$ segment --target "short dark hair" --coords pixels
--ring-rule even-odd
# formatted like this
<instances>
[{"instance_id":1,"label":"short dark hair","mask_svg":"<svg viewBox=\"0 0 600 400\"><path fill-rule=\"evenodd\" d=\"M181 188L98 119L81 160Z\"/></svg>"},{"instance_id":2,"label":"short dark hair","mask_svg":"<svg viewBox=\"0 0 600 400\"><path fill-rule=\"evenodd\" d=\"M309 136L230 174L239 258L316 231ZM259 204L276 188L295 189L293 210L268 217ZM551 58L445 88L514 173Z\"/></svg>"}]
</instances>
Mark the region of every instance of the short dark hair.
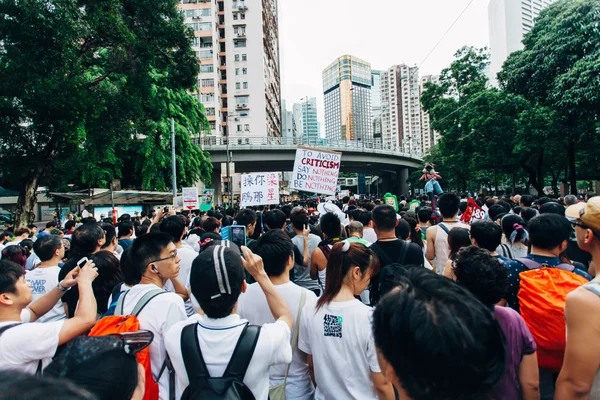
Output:
<instances>
[{"instance_id":1,"label":"short dark hair","mask_svg":"<svg viewBox=\"0 0 600 400\"><path fill-rule=\"evenodd\" d=\"M0 260L0 294L5 293L15 293L16 289L16 284L19 279L24 275L24 271L23 267L14 262L7 260Z\"/></svg>"},{"instance_id":2,"label":"short dark hair","mask_svg":"<svg viewBox=\"0 0 600 400\"><path fill-rule=\"evenodd\" d=\"M411 228L409 222L401 218L398 222L397 226L395 228L395 233L397 237L397 238L405 240L409 238L411 230Z\"/></svg>"},{"instance_id":3,"label":"short dark hair","mask_svg":"<svg viewBox=\"0 0 600 400\"><path fill-rule=\"evenodd\" d=\"M71 239L71 255L86 255L94 253L97 249L99 241L105 236L105 232L95 223L86 223L77 228L73 233Z\"/></svg>"},{"instance_id":4,"label":"short dark hair","mask_svg":"<svg viewBox=\"0 0 600 400\"><path fill-rule=\"evenodd\" d=\"M476 240L478 246L491 252L494 252L501 243L502 237L502 228L496 223L489 220L481 220L473 222L470 231L472 238Z\"/></svg>"},{"instance_id":5,"label":"short dark hair","mask_svg":"<svg viewBox=\"0 0 600 400\"><path fill-rule=\"evenodd\" d=\"M290 216L290 221L293 227L298 230L303 230L308 223L308 213L304 208L300 207L296 207L291 210Z\"/></svg>"},{"instance_id":6,"label":"short dark hair","mask_svg":"<svg viewBox=\"0 0 600 400\"><path fill-rule=\"evenodd\" d=\"M533 203L534 197L530 195L522 195L519 202L521 205L522 203L524 207L531 207L532 203Z\"/></svg>"},{"instance_id":7,"label":"short dark hair","mask_svg":"<svg viewBox=\"0 0 600 400\"><path fill-rule=\"evenodd\" d=\"M103 249L108 247L116 236L116 231L115 227L111 224L106 223L101 225L101 227L104 231L106 236L105 237L105 242L103 246L102 247Z\"/></svg>"},{"instance_id":8,"label":"short dark hair","mask_svg":"<svg viewBox=\"0 0 600 400\"><path fill-rule=\"evenodd\" d=\"M372 213L368 211L364 211L360 213L358 220L358 221L362 223L364 227L367 227L372 220Z\"/></svg>"},{"instance_id":9,"label":"short dark hair","mask_svg":"<svg viewBox=\"0 0 600 400\"><path fill-rule=\"evenodd\" d=\"M506 296L508 288L508 276L506 268L501 261L491 256L489 252L475 246L471 246L463 248L459 251L453 265L453 271L457 279L457 282L466 288L476 297L487 306L493 306Z\"/></svg>"},{"instance_id":10,"label":"short dark hair","mask_svg":"<svg viewBox=\"0 0 600 400\"><path fill-rule=\"evenodd\" d=\"M565 217L554 214L543 214L534 218L529 222L528 227L530 242L533 246L546 250L553 250L564 242L569 240L571 236L572 230L571 224Z\"/></svg>"},{"instance_id":11,"label":"short dark hair","mask_svg":"<svg viewBox=\"0 0 600 400\"><path fill-rule=\"evenodd\" d=\"M397 215L395 210L392 206L383 204L385 205L379 205L375 207L372 213L372 217L375 225L379 230L389 231L390 230L394 230L397 224Z\"/></svg>"},{"instance_id":12,"label":"short dark hair","mask_svg":"<svg viewBox=\"0 0 600 400\"><path fill-rule=\"evenodd\" d=\"M334 213L325 213L320 220L320 224L321 230L323 234L327 235L328 238L336 238L340 236L341 232L341 223L339 217Z\"/></svg>"},{"instance_id":13,"label":"short dark hair","mask_svg":"<svg viewBox=\"0 0 600 400\"><path fill-rule=\"evenodd\" d=\"M57 222L55 221L50 221L46 223L46 229L57 227Z\"/></svg>"},{"instance_id":14,"label":"short dark hair","mask_svg":"<svg viewBox=\"0 0 600 400\"><path fill-rule=\"evenodd\" d=\"M123 272L125 284L132 285L138 284L150 263L155 260L160 258L162 252L169 244L173 242L171 235L166 233L148 233L136 239L123 253L121 260L121 267Z\"/></svg>"},{"instance_id":15,"label":"short dark hair","mask_svg":"<svg viewBox=\"0 0 600 400\"><path fill-rule=\"evenodd\" d=\"M221 225L218 219L214 217L207 217L202 225L203 230L206 232L214 232L215 230L221 226Z\"/></svg>"},{"instance_id":16,"label":"short dark hair","mask_svg":"<svg viewBox=\"0 0 600 400\"><path fill-rule=\"evenodd\" d=\"M508 214L502 218L501 225L502 230L508 241L510 242L510 238L512 233L516 230L518 231L512 243L523 240L525 233L525 221L519 215L515 214ZM515 226L519 226L516 229Z\"/></svg>"},{"instance_id":17,"label":"short dark hair","mask_svg":"<svg viewBox=\"0 0 600 400\"><path fill-rule=\"evenodd\" d=\"M118 237L120 238L129 234L132 232L134 228L132 223L130 219L125 219L120 222L119 222L117 226L118 228Z\"/></svg>"},{"instance_id":18,"label":"short dark hair","mask_svg":"<svg viewBox=\"0 0 600 400\"><path fill-rule=\"evenodd\" d=\"M400 384L412 400L445 399L474 399L484 395L494 388L504 373L505 355L504 336L490 309L478 300L466 289L446 278L421 268L409 268L402 280L399 290L393 290L381 299L374 311L372 324L375 343L384 359L392 365Z\"/></svg>"},{"instance_id":19,"label":"short dark hair","mask_svg":"<svg viewBox=\"0 0 600 400\"><path fill-rule=\"evenodd\" d=\"M243 208L245 209L241 209L237 215L236 219L236 223L239 225L244 226L248 226L254 224L257 220L257 215L255 211L251 209L247 208Z\"/></svg>"},{"instance_id":20,"label":"short dark hair","mask_svg":"<svg viewBox=\"0 0 600 400\"><path fill-rule=\"evenodd\" d=\"M63 246L61 238L59 236L51 235L44 235L35 241L33 247L34 252L39 258L43 262L51 260L54 256L54 253Z\"/></svg>"},{"instance_id":21,"label":"short dark hair","mask_svg":"<svg viewBox=\"0 0 600 400\"><path fill-rule=\"evenodd\" d=\"M179 242L182 238L186 228L186 224L180 216L174 215L176 216L170 216L164 219L160 224L160 232L169 234L174 242Z\"/></svg>"},{"instance_id":22,"label":"short dark hair","mask_svg":"<svg viewBox=\"0 0 600 400\"><path fill-rule=\"evenodd\" d=\"M66 379L58 379L47 376L34 376L20 372L7 370L0 373L0 387L2 387L2 391L0 391L0 400L11 400L17 398L21 400L34 400L42 398L46 400L97 400L97 396Z\"/></svg>"},{"instance_id":23,"label":"short dark hair","mask_svg":"<svg viewBox=\"0 0 600 400\"><path fill-rule=\"evenodd\" d=\"M549 202L544 203L539 209L540 214L547 214L549 213L564 216L566 211L565 207L562 205L553 201L549 201Z\"/></svg>"},{"instance_id":24,"label":"short dark hair","mask_svg":"<svg viewBox=\"0 0 600 400\"><path fill-rule=\"evenodd\" d=\"M523 209L522 207L520 214L524 221L527 223L538 215L535 209L528 207L524 207Z\"/></svg>"},{"instance_id":25,"label":"short dark hair","mask_svg":"<svg viewBox=\"0 0 600 400\"><path fill-rule=\"evenodd\" d=\"M488 213L489 219L492 221L496 221L496 219L500 216L509 212L510 212L510 207L505 207L502 203L498 202L489 208Z\"/></svg>"},{"instance_id":26,"label":"short dark hair","mask_svg":"<svg viewBox=\"0 0 600 400\"><path fill-rule=\"evenodd\" d=\"M437 205L441 214L445 218L451 218L457 215L459 209L460 203L460 198L456 194L450 193L444 193L438 198Z\"/></svg>"},{"instance_id":27,"label":"short dark hair","mask_svg":"<svg viewBox=\"0 0 600 400\"><path fill-rule=\"evenodd\" d=\"M121 283L124 279L119 260L112 252L104 250L98 252L93 255L92 260L98 270L98 275L92 284L93 292L97 302L97 309L98 313L103 314L107 311L108 301L113 289L116 285Z\"/></svg>"},{"instance_id":28,"label":"short dark hair","mask_svg":"<svg viewBox=\"0 0 600 400\"><path fill-rule=\"evenodd\" d=\"M449 258L452 259L458 252L461 248L466 247L471 245L471 238L469 230L465 228L461 228L457 227L450 230L448 234L447 242L450 249Z\"/></svg>"},{"instance_id":29,"label":"short dark hair","mask_svg":"<svg viewBox=\"0 0 600 400\"><path fill-rule=\"evenodd\" d=\"M67 230L67 231L75 227L76 223L74 220L67 220L65 224L65 230Z\"/></svg>"},{"instance_id":30,"label":"short dark hair","mask_svg":"<svg viewBox=\"0 0 600 400\"><path fill-rule=\"evenodd\" d=\"M286 216L284 212L280 210L276 209L265 213L263 216L263 222L271 229L281 229L285 226L286 222Z\"/></svg>"},{"instance_id":31,"label":"short dark hair","mask_svg":"<svg viewBox=\"0 0 600 400\"><path fill-rule=\"evenodd\" d=\"M293 257L294 251L294 246L289 236L283 230L274 229L267 232L258 239L256 246L256 253L263 258L265 272L266 270L267 275L276 277L280 276L284 273L289 257Z\"/></svg>"}]
</instances>

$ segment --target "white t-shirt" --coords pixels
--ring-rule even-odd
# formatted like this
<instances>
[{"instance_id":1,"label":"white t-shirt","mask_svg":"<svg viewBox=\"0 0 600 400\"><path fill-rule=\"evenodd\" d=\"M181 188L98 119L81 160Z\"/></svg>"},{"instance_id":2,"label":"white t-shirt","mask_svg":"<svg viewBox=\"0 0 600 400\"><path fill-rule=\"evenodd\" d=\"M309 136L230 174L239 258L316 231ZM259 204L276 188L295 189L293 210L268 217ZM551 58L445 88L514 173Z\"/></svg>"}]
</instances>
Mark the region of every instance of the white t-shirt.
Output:
<instances>
[{"instance_id":1,"label":"white t-shirt","mask_svg":"<svg viewBox=\"0 0 600 400\"><path fill-rule=\"evenodd\" d=\"M294 269L295 282L300 286L311 290L320 289L320 286L317 280L311 279L310 275L311 259L312 253L318 246L321 241L320 237L313 234L309 234L308 241L308 262L307 267L305 267L296 263ZM302 235L296 235L292 240L293 244L297 247L302 255L304 251L304 239Z\"/></svg>"},{"instance_id":2,"label":"white t-shirt","mask_svg":"<svg viewBox=\"0 0 600 400\"><path fill-rule=\"evenodd\" d=\"M32 291L32 302L37 300L55 288L59 282L58 276L60 271L59 266L51 266L47 267L39 267L30 271L26 271L25 280L30 283ZM60 299L57 303L49 312L38 318L37 322L45 322L58 321L66 319L66 314L64 308L63 303Z\"/></svg>"},{"instance_id":3,"label":"white t-shirt","mask_svg":"<svg viewBox=\"0 0 600 400\"><path fill-rule=\"evenodd\" d=\"M204 361L211 377L221 377L224 373L238 340L247 321L235 314L219 319L214 319L196 314L187 320L176 324L169 330L166 340L166 347L176 373L176 398L180 398L183 392L189 384L188 376L186 372L180 345L182 331L185 326L198 323L198 338ZM272 324L263 325L254 352L243 381L257 400L267 400L269 385L269 369L272 365L289 363L292 359L289 327L283 321L278 321Z\"/></svg>"},{"instance_id":4,"label":"white t-shirt","mask_svg":"<svg viewBox=\"0 0 600 400\"><path fill-rule=\"evenodd\" d=\"M50 364L59 344L59 334L63 326L64 320L45 323L23 323L7 330L0 336L0 370L15 370L34 375L38 367L39 360L42 360L42 369ZM0 328L17 323L22 321L5 321L0 323Z\"/></svg>"},{"instance_id":5,"label":"white t-shirt","mask_svg":"<svg viewBox=\"0 0 600 400\"><path fill-rule=\"evenodd\" d=\"M241 318L247 319L252 325L262 325L275 322L264 293L258 284L254 283L248 286L246 291L239 298L237 311ZM296 348L293 354L293 358L288 375L286 390L286 400L312 399L314 395L314 388L310 378L306 354ZM283 297L291 312L294 319L297 317L302 291L306 292L305 304L302 313L314 313L317 300L316 295L311 291L290 282L275 286L279 294ZM277 365L270 368L270 386L275 386L283 383L287 365Z\"/></svg>"},{"instance_id":6,"label":"white t-shirt","mask_svg":"<svg viewBox=\"0 0 600 400\"><path fill-rule=\"evenodd\" d=\"M378 362L371 325L371 319L372 309L357 300L340 302L333 302L323 306L314 313L303 313L301 320L299 340L299 349L313 356L314 371L317 387L315 395L315 400L332 399L353 399L357 400L370 399L378 399L371 378L371 372L381 372Z\"/></svg>"},{"instance_id":7,"label":"white t-shirt","mask_svg":"<svg viewBox=\"0 0 600 400\"><path fill-rule=\"evenodd\" d=\"M35 265L39 264L41 261L38 256L34 253L32 252L28 258L27 257L26 265L25 267L28 271L33 269ZM1 248L0 250L1 252Z\"/></svg>"},{"instance_id":8,"label":"white t-shirt","mask_svg":"<svg viewBox=\"0 0 600 400\"><path fill-rule=\"evenodd\" d=\"M140 329L150 330L154 334L154 338L149 348L153 376L156 381L166 357L166 352L164 343L166 332L175 324L186 319L184 304L183 299L178 295L171 293L165 293L157 296L148 303L138 316L140 325ZM120 296L125 296L123 311L124 315L131 313L138 302L147 293L153 290L159 289L159 287L153 284L137 284L128 291ZM163 374L159 382L159 398L162 400L169 400L168 372Z\"/></svg>"},{"instance_id":9,"label":"white t-shirt","mask_svg":"<svg viewBox=\"0 0 600 400\"><path fill-rule=\"evenodd\" d=\"M377 235L374 230L373 228L364 228L363 233L363 239L367 240L368 242L373 243L377 242Z\"/></svg>"},{"instance_id":10,"label":"white t-shirt","mask_svg":"<svg viewBox=\"0 0 600 400\"><path fill-rule=\"evenodd\" d=\"M191 270L192 263L198 254L188 246L185 246L177 249L178 256L180 257L180 269L178 278L189 290L189 277ZM192 303L189 298L185 303L186 316L190 316L195 314L197 310ZM175 293L174 286L170 280L166 282L164 289L170 292Z\"/></svg>"}]
</instances>

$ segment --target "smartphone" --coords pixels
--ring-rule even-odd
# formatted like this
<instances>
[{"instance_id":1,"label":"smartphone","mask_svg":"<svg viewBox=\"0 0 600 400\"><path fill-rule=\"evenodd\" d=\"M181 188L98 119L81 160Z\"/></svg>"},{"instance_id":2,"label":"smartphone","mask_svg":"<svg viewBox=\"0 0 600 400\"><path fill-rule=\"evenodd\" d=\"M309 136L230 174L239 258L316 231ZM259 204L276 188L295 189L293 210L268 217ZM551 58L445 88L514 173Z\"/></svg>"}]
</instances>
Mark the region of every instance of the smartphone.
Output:
<instances>
[{"instance_id":1,"label":"smartphone","mask_svg":"<svg viewBox=\"0 0 600 400\"><path fill-rule=\"evenodd\" d=\"M164 207L163 211L166 215L169 211L169 207Z\"/></svg>"},{"instance_id":2,"label":"smartphone","mask_svg":"<svg viewBox=\"0 0 600 400\"><path fill-rule=\"evenodd\" d=\"M89 261L87 257L84 257L77 262L77 266L81 268Z\"/></svg>"},{"instance_id":3,"label":"smartphone","mask_svg":"<svg viewBox=\"0 0 600 400\"><path fill-rule=\"evenodd\" d=\"M240 247L242 246L246 246L246 227L244 226L231 226L230 229L230 240L234 243Z\"/></svg>"}]
</instances>

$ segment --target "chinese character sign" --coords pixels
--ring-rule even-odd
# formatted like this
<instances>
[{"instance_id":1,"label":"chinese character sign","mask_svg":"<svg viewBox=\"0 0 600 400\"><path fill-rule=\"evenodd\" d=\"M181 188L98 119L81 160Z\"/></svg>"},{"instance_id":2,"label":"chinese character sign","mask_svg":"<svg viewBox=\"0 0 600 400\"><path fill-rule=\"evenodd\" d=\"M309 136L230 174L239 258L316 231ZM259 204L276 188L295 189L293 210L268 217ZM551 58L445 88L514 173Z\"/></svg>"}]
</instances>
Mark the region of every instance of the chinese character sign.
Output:
<instances>
[{"instance_id":1,"label":"chinese character sign","mask_svg":"<svg viewBox=\"0 0 600 400\"><path fill-rule=\"evenodd\" d=\"M244 207L260 205L279 204L279 177L277 172L266 172L262 173L251 173L242 175L241 186L241 206Z\"/></svg>"},{"instance_id":2,"label":"chinese character sign","mask_svg":"<svg viewBox=\"0 0 600 400\"><path fill-rule=\"evenodd\" d=\"M198 191L198 187L191 187L182 189L183 199L183 204L185 208L191 210L195 209L199 209Z\"/></svg>"},{"instance_id":3,"label":"chinese character sign","mask_svg":"<svg viewBox=\"0 0 600 400\"><path fill-rule=\"evenodd\" d=\"M337 187L338 176L341 163L342 153L321 150L299 146L298 145L290 188L304 191L329 195L335 195Z\"/></svg>"}]
</instances>

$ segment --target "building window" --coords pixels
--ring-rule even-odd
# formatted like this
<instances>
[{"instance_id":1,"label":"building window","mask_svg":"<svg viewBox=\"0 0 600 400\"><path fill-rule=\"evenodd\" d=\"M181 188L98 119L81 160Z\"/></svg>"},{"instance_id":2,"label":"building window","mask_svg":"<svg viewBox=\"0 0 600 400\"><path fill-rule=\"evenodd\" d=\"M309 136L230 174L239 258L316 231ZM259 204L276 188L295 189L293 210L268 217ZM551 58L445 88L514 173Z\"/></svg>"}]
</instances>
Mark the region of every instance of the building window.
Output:
<instances>
[{"instance_id":1,"label":"building window","mask_svg":"<svg viewBox=\"0 0 600 400\"><path fill-rule=\"evenodd\" d=\"M247 104L249 101L249 96L240 96L236 97L236 104Z\"/></svg>"},{"instance_id":2,"label":"building window","mask_svg":"<svg viewBox=\"0 0 600 400\"><path fill-rule=\"evenodd\" d=\"M248 89L248 82L243 82L243 89Z\"/></svg>"},{"instance_id":3,"label":"building window","mask_svg":"<svg viewBox=\"0 0 600 400\"><path fill-rule=\"evenodd\" d=\"M234 56L236 62L237 62L241 59L240 58L239 54L236 54L235 57Z\"/></svg>"},{"instance_id":4,"label":"building window","mask_svg":"<svg viewBox=\"0 0 600 400\"><path fill-rule=\"evenodd\" d=\"M247 61L247 54L242 54L242 61Z\"/></svg>"},{"instance_id":5,"label":"building window","mask_svg":"<svg viewBox=\"0 0 600 400\"><path fill-rule=\"evenodd\" d=\"M242 125L240 124L238 124L236 130L237 132L241 132L242 130Z\"/></svg>"},{"instance_id":6,"label":"building window","mask_svg":"<svg viewBox=\"0 0 600 400\"><path fill-rule=\"evenodd\" d=\"M205 116L215 116L215 108L206 108L205 114L207 115Z\"/></svg>"},{"instance_id":7,"label":"building window","mask_svg":"<svg viewBox=\"0 0 600 400\"><path fill-rule=\"evenodd\" d=\"M242 73L243 75L247 75L247 68L242 68Z\"/></svg>"},{"instance_id":8,"label":"building window","mask_svg":"<svg viewBox=\"0 0 600 400\"><path fill-rule=\"evenodd\" d=\"M245 13L241 13L240 15L240 19L243 20L245 20Z\"/></svg>"},{"instance_id":9,"label":"building window","mask_svg":"<svg viewBox=\"0 0 600 400\"><path fill-rule=\"evenodd\" d=\"M236 90L239 90L240 88L240 82L236 82Z\"/></svg>"},{"instance_id":10,"label":"building window","mask_svg":"<svg viewBox=\"0 0 600 400\"><path fill-rule=\"evenodd\" d=\"M234 47L239 48L245 48L246 46L246 41L244 40L236 40L238 41L234 41Z\"/></svg>"},{"instance_id":11,"label":"building window","mask_svg":"<svg viewBox=\"0 0 600 400\"><path fill-rule=\"evenodd\" d=\"M244 130L247 131L251 130L249 128L249 124L245 124L244 126Z\"/></svg>"},{"instance_id":12,"label":"building window","mask_svg":"<svg viewBox=\"0 0 600 400\"><path fill-rule=\"evenodd\" d=\"M233 15L233 20L238 20L238 15L239 14L235 13Z\"/></svg>"},{"instance_id":13,"label":"building window","mask_svg":"<svg viewBox=\"0 0 600 400\"><path fill-rule=\"evenodd\" d=\"M211 130L215 130L216 128L216 123L215 121L211 121L209 122L210 128Z\"/></svg>"},{"instance_id":14,"label":"building window","mask_svg":"<svg viewBox=\"0 0 600 400\"><path fill-rule=\"evenodd\" d=\"M239 75L239 68L235 68L235 75Z\"/></svg>"},{"instance_id":15,"label":"building window","mask_svg":"<svg viewBox=\"0 0 600 400\"><path fill-rule=\"evenodd\" d=\"M201 65L200 68L200 72L214 72L214 69L213 64L207 64L205 65Z\"/></svg>"},{"instance_id":16,"label":"building window","mask_svg":"<svg viewBox=\"0 0 600 400\"><path fill-rule=\"evenodd\" d=\"M201 82L201 86L204 87L213 87L214 85L214 79L202 79Z\"/></svg>"}]
</instances>

